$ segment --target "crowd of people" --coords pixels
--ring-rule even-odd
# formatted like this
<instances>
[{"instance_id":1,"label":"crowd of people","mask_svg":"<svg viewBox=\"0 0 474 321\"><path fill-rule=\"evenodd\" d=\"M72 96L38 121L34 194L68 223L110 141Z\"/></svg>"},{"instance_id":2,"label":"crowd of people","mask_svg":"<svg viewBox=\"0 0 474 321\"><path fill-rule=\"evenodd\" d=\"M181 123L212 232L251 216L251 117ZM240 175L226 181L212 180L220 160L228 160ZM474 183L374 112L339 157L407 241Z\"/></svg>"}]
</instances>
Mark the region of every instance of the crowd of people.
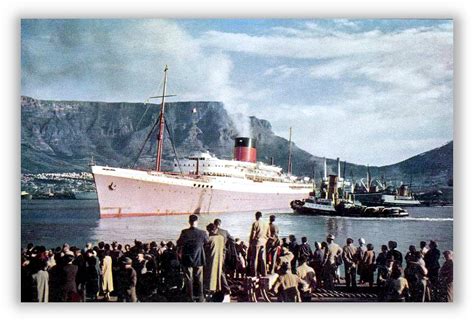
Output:
<instances>
[{"instance_id":1,"label":"crowd of people","mask_svg":"<svg viewBox=\"0 0 474 321\"><path fill-rule=\"evenodd\" d=\"M21 252L21 294L23 302L80 302L101 300L108 301L113 297L120 302L178 301L199 302L209 301L229 303L232 292L230 284L235 280L248 277L269 279L270 291L276 295L279 301L288 302L311 301L312 293L320 289L333 290L337 287L346 287L346 291L356 291L360 287L369 287L378 292L380 301L410 302L453 302L453 251L443 251L444 263L440 265L441 253L435 241L421 242L419 248L411 244L405 256L397 250L397 242L389 241L387 245L382 245L379 254L375 253L374 246L360 237L356 247L353 239L348 238L342 247L336 243L334 235L329 234L324 242L314 242L314 250L304 235L299 243L294 235L280 237L275 215L271 215L267 223L258 211L251 226L248 242L232 237L228 231L222 228L220 218L206 226L205 230L198 227L198 215L189 215L189 228L182 230L176 242L146 243L136 240L133 245L100 242L94 247L90 242L83 248L68 245L48 250L43 246L35 246L30 243Z\"/></svg>"}]
</instances>

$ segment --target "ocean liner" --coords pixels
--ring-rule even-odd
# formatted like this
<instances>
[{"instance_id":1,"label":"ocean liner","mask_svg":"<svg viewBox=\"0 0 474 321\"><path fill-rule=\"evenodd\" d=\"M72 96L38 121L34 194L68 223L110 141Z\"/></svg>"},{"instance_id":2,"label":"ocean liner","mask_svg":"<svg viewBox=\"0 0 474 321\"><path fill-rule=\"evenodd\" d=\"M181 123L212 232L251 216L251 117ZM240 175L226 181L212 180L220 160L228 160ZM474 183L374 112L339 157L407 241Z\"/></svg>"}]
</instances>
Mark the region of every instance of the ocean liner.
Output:
<instances>
[{"instance_id":1,"label":"ocean liner","mask_svg":"<svg viewBox=\"0 0 474 321\"><path fill-rule=\"evenodd\" d=\"M163 172L161 168L165 122L165 97L170 97L166 94L167 66L164 71L163 94L152 98L161 98L161 111L155 125L158 130L158 143L155 170L126 169L95 165L91 166L96 186L101 218L187 214L197 214L256 211L279 212L290 211L290 201L306 196L314 188L307 177L302 179L283 172L282 168L257 161L256 140L248 137L236 137L235 142L233 160L218 159L208 152L195 152L185 159L175 158L172 172Z\"/></svg>"}]
</instances>

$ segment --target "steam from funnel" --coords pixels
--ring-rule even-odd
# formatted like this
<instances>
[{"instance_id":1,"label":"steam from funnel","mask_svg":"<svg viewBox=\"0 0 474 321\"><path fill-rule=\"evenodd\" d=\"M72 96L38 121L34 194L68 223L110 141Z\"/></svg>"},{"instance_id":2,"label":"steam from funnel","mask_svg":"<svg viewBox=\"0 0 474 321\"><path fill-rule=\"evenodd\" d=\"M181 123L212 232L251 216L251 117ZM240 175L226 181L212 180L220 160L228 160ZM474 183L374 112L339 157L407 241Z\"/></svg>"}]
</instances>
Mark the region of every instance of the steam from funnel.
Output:
<instances>
[{"instance_id":1,"label":"steam from funnel","mask_svg":"<svg viewBox=\"0 0 474 321\"><path fill-rule=\"evenodd\" d=\"M252 137L250 121L250 117L244 114L240 113L233 113L229 112L229 115L236 129L239 136L242 137Z\"/></svg>"}]
</instances>

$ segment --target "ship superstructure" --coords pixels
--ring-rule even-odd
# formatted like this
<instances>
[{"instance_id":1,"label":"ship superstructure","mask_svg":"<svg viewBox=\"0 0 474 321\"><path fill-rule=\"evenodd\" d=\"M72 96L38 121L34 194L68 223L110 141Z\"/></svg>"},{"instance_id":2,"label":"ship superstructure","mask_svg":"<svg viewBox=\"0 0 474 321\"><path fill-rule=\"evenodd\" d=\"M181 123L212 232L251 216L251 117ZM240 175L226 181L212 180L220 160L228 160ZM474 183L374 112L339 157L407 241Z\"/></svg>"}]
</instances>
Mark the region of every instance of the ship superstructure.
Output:
<instances>
[{"instance_id":1,"label":"ship superstructure","mask_svg":"<svg viewBox=\"0 0 474 321\"><path fill-rule=\"evenodd\" d=\"M284 172L280 167L257 162L256 140L248 137L235 137L234 154L232 160L219 159L208 152L195 152L184 159L175 158L172 172L162 172L161 167L164 127L164 116L166 91L164 87L163 92L160 117L155 124L154 128L158 129L158 145L156 166L154 170L141 170L109 167L95 165L91 167L97 190L101 217L118 217L160 215L189 214L261 211L283 212L290 210L290 201L303 197L311 191L313 186L309 178L300 179ZM165 87L167 78L165 69Z\"/></svg>"}]
</instances>

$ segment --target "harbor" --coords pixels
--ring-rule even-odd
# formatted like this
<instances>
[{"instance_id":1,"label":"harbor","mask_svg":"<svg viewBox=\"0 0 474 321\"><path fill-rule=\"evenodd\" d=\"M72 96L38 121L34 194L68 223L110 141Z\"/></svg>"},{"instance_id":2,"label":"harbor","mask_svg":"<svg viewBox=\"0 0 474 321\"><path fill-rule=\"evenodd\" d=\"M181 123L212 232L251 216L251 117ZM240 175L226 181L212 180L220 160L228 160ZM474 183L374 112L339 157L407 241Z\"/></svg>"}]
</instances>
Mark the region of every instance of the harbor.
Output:
<instances>
[{"instance_id":1,"label":"harbor","mask_svg":"<svg viewBox=\"0 0 474 321\"><path fill-rule=\"evenodd\" d=\"M54 252L58 246L65 243L81 248L90 243L95 247L101 242L111 244L117 242L126 248L135 244L137 240L149 244L154 241L158 244L164 244L170 242L176 243L180 230L187 227L187 217L182 215L167 216L99 219L97 215L97 202L89 200L33 200L22 202L22 245L25 249L30 242L36 245L43 245ZM452 207L416 207L410 217L394 219L326 217L305 216L288 213L276 214L276 222L279 227L281 239L288 239L290 234L296 236L297 240L304 236L312 247L314 242L324 240L328 234L334 234L336 242L342 247L349 236L355 239L365 237L367 242L374 245L376 254L380 252L380 247L392 239L398 240L398 248L403 254L413 244L417 245L421 239L435 239L440 249L452 248L452 230L453 218ZM309 302L383 302L382 288L376 287L370 288L367 284L361 285L356 289L346 289L342 265L341 268L341 279L332 290L317 286L305 300ZM228 279L231 290L230 302L279 302L278 296L268 287L273 282L271 277L250 278L236 276ZM204 214L199 216L200 226L205 226L218 216L233 237L247 243L249 226L255 213L228 213L219 216ZM182 292L165 291L159 286L152 296L141 296L141 302L174 302L187 300ZM117 297L113 295L107 298L101 295L91 301L106 302L116 301ZM207 295L206 300L210 302L221 299ZM270 213L266 213L262 219L267 222Z\"/></svg>"},{"instance_id":2,"label":"harbor","mask_svg":"<svg viewBox=\"0 0 474 321\"><path fill-rule=\"evenodd\" d=\"M93 200L33 200L21 202L21 245L25 247L28 242L44 245L49 248L68 242L80 245L90 242L96 242L103 240L108 242L117 241L131 244L138 235L144 241L158 240L175 241L179 235L179 231L187 225L186 215L100 219L98 213L98 202ZM287 213L277 214L281 235L305 235L311 240L323 239L327 233L331 233L341 240L351 236L371 235L373 244L378 248L386 242L386 238L398 239L401 248L408 248L413 235L423 239L436 239L442 248L452 248L453 207L445 206L443 207L419 207L411 209L409 217L393 219L375 218L355 218L297 215L293 214L289 209ZM201 214L202 226L211 222L218 216L228 226L232 226L233 235L245 241L248 237L249 227L247 222L252 221L253 212L245 213L228 213L220 215L208 214ZM264 218L273 213L264 213Z\"/></svg>"},{"instance_id":3,"label":"harbor","mask_svg":"<svg viewBox=\"0 0 474 321\"><path fill-rule=\"evenodd\" d=\"M257 24L239 20L205 19L201 20L111 19L23 19L21 23L21 186L19 196L21 207L21 302L191 302L228 303L251 302L453 302L454 239L452 85L452 19L365 20L329 19L304 20L264 19Z\"/></svg>"}]
</instances>

